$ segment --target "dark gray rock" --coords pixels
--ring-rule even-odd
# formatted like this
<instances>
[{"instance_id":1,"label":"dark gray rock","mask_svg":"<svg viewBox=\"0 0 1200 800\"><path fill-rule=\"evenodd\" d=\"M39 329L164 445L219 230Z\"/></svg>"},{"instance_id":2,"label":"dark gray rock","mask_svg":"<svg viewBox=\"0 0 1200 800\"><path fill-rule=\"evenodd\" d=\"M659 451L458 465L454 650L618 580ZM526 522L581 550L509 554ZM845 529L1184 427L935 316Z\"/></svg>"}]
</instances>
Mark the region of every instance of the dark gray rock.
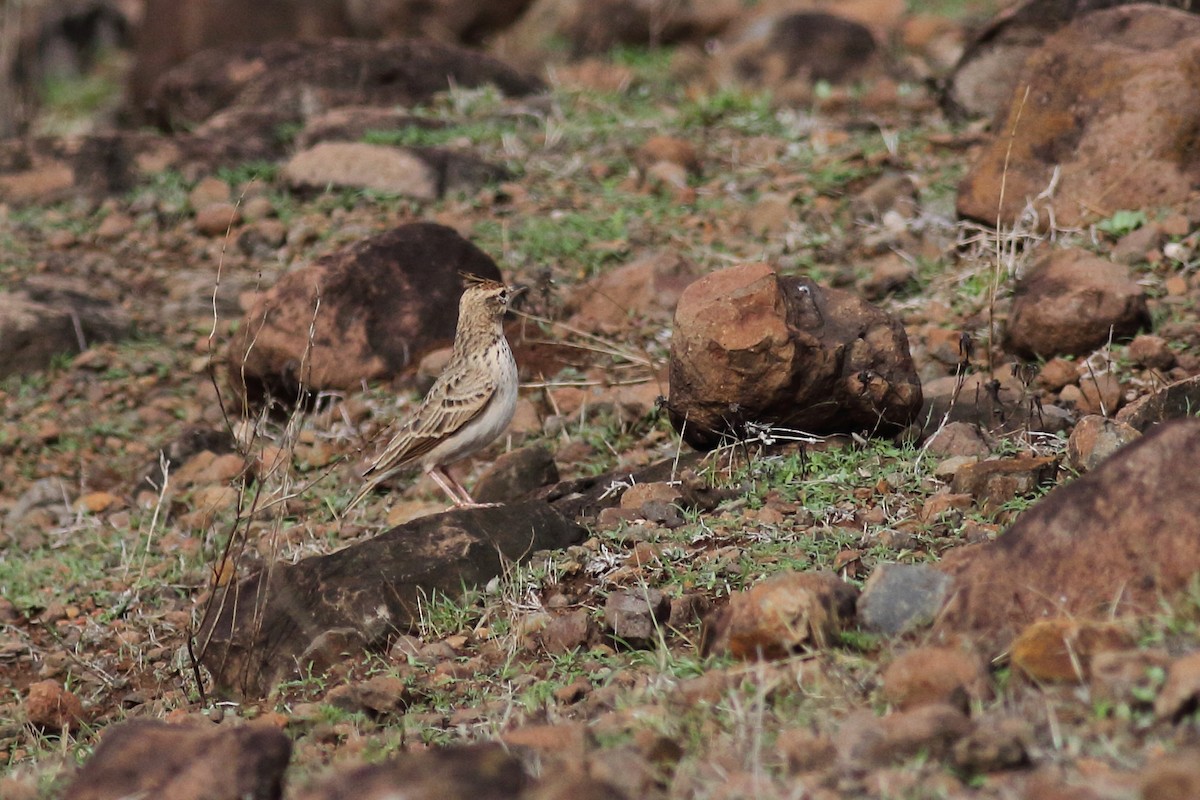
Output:
<instances>
[{"instance_id":1,"label":"dark gray rock","mask_svg":"<svg viewBox=\"0 0 1200 800\"><path fill-rule=\"evenodd\" d=\"M663 629L663 625L670 616L670 601L661 591L651 588L614 591L606 600L604 611L604 621L616 639L632 647L650 646L656 640L656 632Z\"/></svg>"},{"instance_id":2,"label":"dark gray rock","mask_svg":"<svg viewBox=\"0 0 1200 800\"><path fill-rule=\"evenodd\" d=\"M385 647L390 638L414 628L419 614L419 604L436 592L455 598L464 586L481 585L501 573L507 561L519 562L537 550L567 547L582 540L586 532L541 502L516 505L457 510L416 520L339 551L291 564L279 563L214 593L197 638L198 656L220 686L250 696L262 696L280 681L309 669L318 673L341 659L343 653Z\"/></svg>"},{"instance_id":3,"label":"dark gray rock","mask_svg":"<svg viewBox=\"0 0 1200 800\"><path fill-rule=\"evenodd\" d=\"M931 624L946 599L951 581L945 574L929 566L912 564L882 564L877 567L867 581L857 604L857 614L860 625L868 630L891 636L898 635Z\"/></svg>"}]
</instances>

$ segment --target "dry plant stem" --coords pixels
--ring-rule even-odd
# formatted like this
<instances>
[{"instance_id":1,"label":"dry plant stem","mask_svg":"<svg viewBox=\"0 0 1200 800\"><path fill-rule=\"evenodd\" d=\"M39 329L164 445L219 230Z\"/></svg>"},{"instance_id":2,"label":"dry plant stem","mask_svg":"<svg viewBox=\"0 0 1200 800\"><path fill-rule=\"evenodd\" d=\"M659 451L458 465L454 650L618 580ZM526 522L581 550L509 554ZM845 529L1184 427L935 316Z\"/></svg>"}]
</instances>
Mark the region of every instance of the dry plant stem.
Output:
<instances>
[{"instance_id":1,"label":"dry plant stem","mask_svg":"<svg viewBox=\"0 0 1200 800\"><path fill-rule=\"evenodd\" d=\"M1000 190L997 209L996 226L997 231L995 261L988 305L988 349L987 353L989 374L995 371L995 343L996 324L995 319L995 307L1000 281L1000 273L1003 257L1001 231L1001 221L1010 159L1021 116L1030 92L1030 85L1027 83L1010 132L1002 170Z\"/></svg>"},{"instance_id":2,"label":"dry plant stem","mask_svg":"<svg viewBox=\"0 0 1200 800\"><path fill-rule=\"evenodd\" d=\"M635 352L634 350L615 345L599 336L587 332L562 322L516 310L512 310L514 314L529 320L561 329L573 335L595 343L593 346L588 346L566 342L554 342L547 340L527 340L533 343L550 344L560 344L619 358L647 367L653 368L656 364L648 354Z\"/></svg>"}]
</instances>

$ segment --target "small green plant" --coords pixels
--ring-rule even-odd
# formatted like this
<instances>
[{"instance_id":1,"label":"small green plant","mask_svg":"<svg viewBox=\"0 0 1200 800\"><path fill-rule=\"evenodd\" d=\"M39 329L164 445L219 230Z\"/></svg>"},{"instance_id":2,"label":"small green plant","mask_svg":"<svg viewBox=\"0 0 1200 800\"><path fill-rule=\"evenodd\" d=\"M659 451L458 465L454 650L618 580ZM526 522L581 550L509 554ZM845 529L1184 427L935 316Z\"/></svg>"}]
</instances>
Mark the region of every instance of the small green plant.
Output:
<instances>
[{"instance_id":1,"label":"small green plant","mask_svg":"<svg viewBox=\"0 0 1200 800\"><path fill-rule=\"evenodd\" d=\"M1147 223L1147 214L1143 211L1119 210L1110 217L1097 223L1096 228L1114 237L1119 238L1139 228Z\"/></svg>"}]
</instances>

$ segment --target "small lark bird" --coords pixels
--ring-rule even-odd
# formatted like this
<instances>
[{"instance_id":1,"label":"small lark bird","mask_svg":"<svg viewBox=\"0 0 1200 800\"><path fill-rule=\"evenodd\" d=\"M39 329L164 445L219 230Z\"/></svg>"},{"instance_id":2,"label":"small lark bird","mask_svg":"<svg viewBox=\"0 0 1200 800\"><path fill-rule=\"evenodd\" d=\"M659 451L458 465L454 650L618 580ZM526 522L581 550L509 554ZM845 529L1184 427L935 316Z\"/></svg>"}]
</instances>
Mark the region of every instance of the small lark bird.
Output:
<instances>
[{"instance_id":1,"label":"small lark bird","mask_svg":"<svg viewBox=\"0 0 1200 800\"><path fill-rule=\"evenodd\" d=\"M367 482L346 507L347 512L384 481L414 463L419 463L459 508L477 506L465 489L443 467L459 460L488 445L505 430L514 413L518 391L517 367L503 331L503 318L512 299L521 291L496 282L472 278L461 298L456 332L451 359L416 411L364 473Z\"/></svg>"}]
</instances>

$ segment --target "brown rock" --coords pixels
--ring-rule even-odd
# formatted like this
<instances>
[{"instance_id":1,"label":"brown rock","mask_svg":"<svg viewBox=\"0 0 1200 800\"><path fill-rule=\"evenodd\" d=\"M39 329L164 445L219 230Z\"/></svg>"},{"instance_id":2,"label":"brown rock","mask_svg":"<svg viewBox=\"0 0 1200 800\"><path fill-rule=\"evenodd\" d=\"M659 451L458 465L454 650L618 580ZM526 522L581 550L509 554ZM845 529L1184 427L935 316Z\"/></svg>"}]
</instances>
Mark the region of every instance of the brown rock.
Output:
<instances>
[{"instance_id":1,"label":"brown rock","mask_svg":"<svg viewBox=\"0 0 1200 800\"><path fill-rule=\"evenodd\" d=\"M994 652L1005 648L1019 630L1047 615L1118 614L1151 610L1187 586L1200 568L1200 530L1191 500L1200 490L1200 420L1180 420L1157 427L1071 484L1054 489L994 542L949 551L937 567L955 578L953 593L935 628L943 633L958 631L985 637Z\"/></svg>"},{"instance_id":2,"label":"brown rock","mask_svg":"<svg viewBox=\"0 0 1200 800\"><path fill-rule=\"evenodd\" d=\"M943 104L956 116L980 116L991 119L1006 108L1016 89L1022 86L1023 66L1031 54L1038 50L1049 36L1071 22L1075 17L1092 11L1107 4L1078 3L1073 0L1028 0L995 15L988 24L975 34L948 78Z\"/></svg>"},{"instance_id":3,"label":"brown rock","mask_svg":"<svg viewBox=\"0 0 1200 800\"><path fill-rule=\"evenodd\" d=\"M851 211L856 219L879 221L887 211L898 211L905 219L915 216L917 209L917 188L911 177L905 173L892 171L881 176L855 197L851 202Z\"/></svg>"},{"instance_id":4,"label":"brown rock","mask_svg":"<svg viewBox=\"0 0 1200 800\"><path fill-rule=\"evenodd\" d=\"M1033 737L1027 722L1021 719L1003 718L997 721L989 720L980 721L969 734L955 743L951 755L954 766L965 773L973 775L1023 767L1029 764L1028 744Z\"/></svg>"},{"instance_id":5,"label":"brown rock","mask_svg":"<svg viewBox=\"0 0 1200 800\"><path fill-rule=\"evenodd\" d=\"M857 590L832 573L822 571L805 573L786 572L765 579L749 589L731 596L726 617L713 622L713 647L718 650L727 650L735 657L748 660L783 658L803 648L820 648L828 646L839 632L852 621Z\"/></svg>"},{"instance_id":6,"label":"brown rock","mask_svg":"<svg viewBox=\"0 0 1200 800\"><path fill-rule=\"evenodd\" d=\"M521 796L529 783L518 759L497 741L411 751L400 754L380 763L341 769L299 795L297 800L338 800L350 797L360 800L385 800L399 796L413 800L505 800Z\"/></svg>"},{"instance_id":7,"label":"brown rock","mask_svg":"<svg viewBox=\"0 0 1200 800\"><path fill-rule=\"evenodd\" d=\"M590 740L588 728L583 722L565 722L554 724L542 724L526 725L504 733L500 738L509 747L533 751L543 756L565 756L570 759L580 760L585 756Z\"/></svg>"},{"instance_id":8,"label":"brown rock","mask_svg":"<svg viewBox=\"0 0 1200 800\"><path fill-rule=\"evenodd\" d=\"M196 229L206 236L222 236L228 233L230 228L236 228L241 220L241 211L232 203L211 203L202 207L196 213Z\"/></svg>"},{"instance_id":9,"label":"brown rock","mask_svg":"<svg viewBox=\"0 0 1200 800\"><path fill-rule=\"evenodd\" d=\"M1075 226L1122 209L1166 206L1186 200L1200 168L1197 154L1180 143L1177 131L1200 125L1200 110L1185 100L1193 84L1187 70L1200 40L1200 20L1189 14L1169 8L1138 4L1086 15L1048 37L1017 74L1007 108L992 127L996 135L959 187L959 215L991 224L1011 226L1030 200L1047 189L1056 170L1055 218L1058 225ZM1132 114L1125 100L1132 95L1145 98ZM1132 173L1146 178L1130 182Z\"/></svg>"},{"instance_id":10,"label":"brown rock","mask_svg":"<svg viewBox=\"0 0 1200 800\"><path fill-rule=\"evenodd\" d=\"M1010 655L1013 664L1029 677L1037 681L1048 682L1085 681L1089 679L1091 660L1099 652L1123 650L1132 646L1133 640L1127 631L1115 625L1059 617L1035 622L1023 630L1012 644Z\"/></svg>"},{"instance_id":11,"label":"brown rock","mask_svg":"<svg viewBox=\"0 0 1200 800\"><path fill-rule=\"evenodd\" d=\"M410 150L358 142L325 142L295 153L283 169L283 178L294 188L323 188L333 186L375 190L423 200L433 200L439 196L439 177L428 162Z\"/></svg>"},{"instance_id":12,"label":"brown rock","mask_svg":"<svg viewBox=\"0 0 1200 800\"><path fill-rule=\"evenodd\" d=\"M801 728L787 728L780 731L776 740L776 749L783 757L788 771L793 774L822 770L828 767L836 755L836 750L833 742L828 736Z\"/></svg>"},{"instance_id":13,"label":"brown rock","mask_svg":"<svg viewBox=\"0 0 1200 800\"><path fill-rule=\"evenodd\" d=\"M1058 392L1068 385L1075 384L1078 380L1078 370L1075 363L1064 358L1056 357L1046 361L1039 371L1035 383L1051 392Z\"/></svg>"},{"instance_id":14,"label":"brown rock","mask_svg":"<svg viewBox=\"0 0 1200 800\"><path fill-rule=\"evenodd\" d=\"M1066 461L1068 467L1082 473L1093 469L1118 450L1138 438L1141 434L1132 426L1096 415L1082 417L1073 430L1068 441Z\"/></svg>"},{"instance_id":15,"label":"brown rock","mask_svg":"<svg viewBox=\"0 0 1200 800\"><path fill-rule=\"evenodd\" d=\"M1156 223L1148 223L1121 237L1111 250L1110 256L1115 262L1131 265L1147 260L1147 255L1161 246L1167 237L1161 226Z\"/></svg>"},{"instance_id":16,"label":"brown rock","mask_svg":"<svg viewBox=\"0 0 1200 800\"><path fill-rule=\"evenodd\" d=\"M1122 387L1117 377L1111 373L1089 374L1082 377L1079 383L1080 396L1076 404L1077 410L1083 414L1098 415L1109 417L1115 414L1123 399Z\"/></svg>"},{"instance_id":17,"label":"brown rock","mask_svg":"<svg viewBox=\"0 0 1200 800\"><path fill-rule=\"evenodd\" d=\"M647 502L656 502L674 504L681 502L682 498L681 486L665 482L638 483L631 486L622 493L620 503L621 508L637 510L642 508Z\"/></svg>"},{"instance_id":18,"label":"brown rock","mask_svg":"<svg viewBox=\"0 0 1200 800\"><path fill-rule=\"evenodd\" d=\"M692 142L675 137L659 135L650 138L639 147L634 158L636 164L643 173L656 163L667 162L682 166L689 174L698 175L701 170L700 158Z\"/></svg>"},{"instance_id":19,"label":"brown rock","mask_svg":"<svg viewBox=\"0 0 1200 800\"><path fill-rule=\"evenodd\" d=\"M870 275L859 283L859 288L868 299L875 300L881 299L893 292L899 291L916 278L916 264L896 253L887 253L870 264Z\"/></svg>"},{"instance_id":20,"label":"brown rock","mask_svg":"<svg viewBox=\"0 0 1200 800\"><path fill-rule=\"evenodd\" d=\"M990 694L988 677L983 664L978 656L958 648L927 646L910 650L897 657L883 672L883 693L888 702L902 710L937 703L946 704L966 710L969 702L987 699Z\"/></svg>"},{"instance_id":21,"label":"brown rock","mask_svg":"<svg viewBox=\"0 0 1200 800\"><path fill-rule=\"evenodd\" d=\"M1154 703L1155 714L1161 719L1176 721L1185 715L1195 710L1200 699L1200 652L1194 652L1173 660L1168 668L1165 682Z\"/></svg>"},{"instance_id":22,"label":"brown rock","mask_svg":"<svg viewBox=\"0 0 1200 800\"><path fill-rule=\"evenodd\" d=\"M64 792L64 800L118 800L131 797L158 797L176 800L212 800L216 798L281 798L283 776L291 750L290 739L273 725L253 724L236 727L163 723L158 721L135 720L112 726L105 731L100 744Z\"/></svg>"},{"instance_id":23,"label":"brown rock","mask_svg":"<svg viewBox=\"0 0 1200 800\"><path fill-rule=\"evenodd\" d=\"M1150 705L1150 700L1160 688L1161 681L1171 660L1165 650L1140 648L1125 650L1103 650L1092 655L1089 666L1090 680L1089 686L1093 699L1110 701L1114 704L1125 703L1132 707Z\"/></svg>"},{"instance_id":24,"label":"brown rock","mask_svg":"<svg viewBox=\"0 0 1200 800\"><path fill-rule=\"evenodd\" d=\"M1017 284L1006 332L1006 345L1022 356L1084 355L1114 338L1131 336L1150 322L1145 291L1131 279L1127 267L1101 259L1081 249L1056 250L1039 261Z\"/></svg>"},{"instance_id":25,"label":"brown rock","mask_svg":"<svg viewBox=\"0 0 1200 800\"><path fill-rule=\"evenodd\" d=\"M1152 759L1144 768L1140 776L1140 792L1139 797L1143 800L1189 800L1200 796L1200 751L1194 745L1171 754Z\"/></svg>"},{"instance_id":26,"label":"brown rock","mask_svg":"<svg viewBox=\"0 0 1200 800\"><path fill-rule=\"evenodd\" d=\"M1135 337L1128 347L1129 358L1135 363L1156 370L1169 370L1176 364L1176 358L1174 352L1170 349L1167 340L1159 336L1148 334L1142 334Z\"/></svg>"},{"instance_id":27,"label":"brown rock","mask_svg":"<svg viewBox=\"0 0 1200 800\"><path fill-rule=\"evenodd\" d=\"M934 433L924 444L924 449L934 454L951 457L956 456L971 456L984 457L990 454L991 449L978 427L965 422L949 422Z\"/></svg>"},{"instance_id":28,"label":"brown rock","mask_svg":"<svg viewBox=\"0 0 1200 800\"><path fill-rule=\"evenodd\" d=\"M427 352L453 340L462 272L498 281L500 273L492 259L448 227L429 223L406 224L324 257L311 266L286 274L272 289L257 297L228 348L229 378L236 396L253 405L269 396L284 402L294 402L300 389L356 388L364 381L397 376Z\"/></svg>"},{"instance_id":29,"label":"brown rock","mask_svg":"<svg viewBox=\"0 0 1200 800\"><path fill-rule=\"evenodd\" d=\"M804 278L781 278L766 264L748 264L713 272L687 287L676 309L670 359L670 417L687 442L700 449L711 449L727 437L752 435L746 425L778 425L818 433L860 429L874 432L900 429L914 418L921 402L921 389L909 351L906 335L899 321L845 291L820 287Z\"/></svg>"},{"instance_id":30,"label":"brown rock","mask_svg":"<svg viewBox=\"0 0 1200 800\"><path fill-rule=\"evenodd\" d=\"M852 769L874 768L905 760L923 751L934 759L944 755L963 737L972 731L971 721L957 708L941 704L931 704L877 718L871 711L855 712L844 720L834 739L840 761L844 767Z\"/></svg>"},{"instance_id":31,"label":"brown rock","mask_svg":"<svg viewBox=\"0 0 1200 800\"><path fill-rule=\"evenodd\" d=\"M207 176L199 180L188 194L188 202L192 209L198 210L214 204L230 202L231 196L231 190L229 185L224 181L214 176Z\"/></svg>"},{"instance_id":32,"label":"brown rock","mask_svg":"<svg viewBox=\"0 0 1200 800\"><path fill-rule=\"evenodd\" d=\"M351 684L344 684L337 686L326 695L325 702L333 706L349 712L366 712L373 716L402 715L412 701L410 689L400 677L385 675L378 675L364 681Z\"/></svg>"},{"instance_id":33,"label":"brown rock","mask_svg":"<svg viewBox=\"0 0 1200 800\"><path fill-rule=\"evenodd\" d=\"M44 680L32 684L28 687L23 705L26 721L33 726L47 731L68 733L77 729L85 720L82 702L75 694L65 689L57 680Z\"/></svg>"},{"instance_id":34,"label":"brown rock","mask_svg":"<svg viewBox=\"0 0 1200 800\"><path fill-rule=\"evenodd\" d=\"M668 324L684 289L702 273L693 262L676 254L664 251L650 254L589 280L573 290L567 300L564 311L569 315L568 324L575 328L594 333L610 335L629 330L632 326L661 325Z\"/></svg>"},{"instance_id":35,"label":"brown rock","mask_svg":"<svg viewBox=\"0 0 1200 800\"><path fill-rule=\"evenodd\" d=\"M115 212L107 214L96 230L96 237L102 240L109 241L121 239L128 235L133 230L134 222L132 218L123 213Z\"/></svg>"},{"instance_id":36,"label":"brown rock","mask_svg":"<svg viewBox=\"0 0 1200 800\"><path fill-rule=\"evenodd\" d=\"M951 484L951 492L971 495L981 507L993 510L1017 497L1029 494L1041 486L1054 482L1057 473L1058 459L1053 456L1037 457L1023 456L1014 458L992 459L964 465L956 471Z\"/></svg>"}]
</instances>

